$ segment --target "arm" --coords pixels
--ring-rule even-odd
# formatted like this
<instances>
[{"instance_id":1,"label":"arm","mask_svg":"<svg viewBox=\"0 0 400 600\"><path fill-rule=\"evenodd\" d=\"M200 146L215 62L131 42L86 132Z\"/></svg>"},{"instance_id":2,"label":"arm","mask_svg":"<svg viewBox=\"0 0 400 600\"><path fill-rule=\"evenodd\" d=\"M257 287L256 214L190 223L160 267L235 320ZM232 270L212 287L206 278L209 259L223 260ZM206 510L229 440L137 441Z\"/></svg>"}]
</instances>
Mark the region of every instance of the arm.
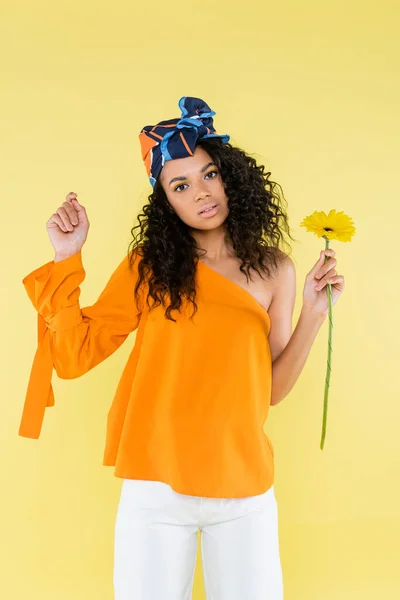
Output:
<instances>
[{"instance_id":1,"label":"arm","mask_svg":"<svg viewBox=\"0 0 400 600\"><path fill-rule=\"evenodd\" d=\"M26 437L39 437L46 406L54 406L54 397L51 382L53 367L60 378L69 379L81 376L113 353L125 340L131 331L137 328L141 317L141 312L134 299L134 287L136 282L138 259L134 261L133 274L130 270L128 255L116 268L96 302L90 306L81 308L79 302L80 290L79 286L85 277L81 254L80 252L64 259L52 261L35 270L23 279L24 286L38 315L38 345L31 370L19 434Z\"/></svg>"},{"instance_id":2,"label":"arm","mask_svg":"<svg viewBox=\"0 0 400 600\"><path fill-rule=\"evenodd\" d=\"M304 305L295 328L292 334L292 320L296 289L296 278L294 262L287 255L282 262L275 283L273 298L269 312L271 320L271 329L269 339L272 358L272 382L271 405L276 405L284 399L294 386L301 373L313 343L320 328L325 319L325 316Z\"/></svg>"},{"instance_id":3,"label":"arm","mask_svg":"<svg viewBox=\"0 0 400 600\"><path fill-rule=\"evenodd\" d=\"M24 278L23 283L30 298L40 316L44 319L51 346L54 367L59 377L66 379L76 378L87 372L113 353L125 340L130 332L137 328L141 313L134 300L134 292L135 276L130 272L127 257L122 261L112 274L98 299L93 305L81 308L79 303L80 285L85 277L81 251L63 260L58 259L39 268Z\"/></svg>"}]
</instances>

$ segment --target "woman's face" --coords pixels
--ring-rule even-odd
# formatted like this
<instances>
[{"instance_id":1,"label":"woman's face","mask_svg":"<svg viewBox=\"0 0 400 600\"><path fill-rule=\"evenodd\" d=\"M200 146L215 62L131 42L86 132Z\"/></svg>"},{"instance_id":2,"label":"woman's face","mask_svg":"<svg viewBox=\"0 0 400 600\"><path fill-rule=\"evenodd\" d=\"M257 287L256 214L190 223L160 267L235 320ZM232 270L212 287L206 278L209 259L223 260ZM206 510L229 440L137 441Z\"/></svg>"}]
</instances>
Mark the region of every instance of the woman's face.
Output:
<instances>
[{"instance_id":1,"label":"woman's face","mask_svg":"<svg viewBox=\"0 0 400 600\"><path fill-rule=\"evenodd\" d=\"M160 181L170 204L181 220L192 229L205 230L210 230L222 225L229 214L228 205L228 199L225 192L225 188L218 169L207 152L201 146L196 146L193 156L166 161L160 173ZM216 204L216 210L212 209L209 213L199 214L203 209Z\"/></svg>"}]
</instances>

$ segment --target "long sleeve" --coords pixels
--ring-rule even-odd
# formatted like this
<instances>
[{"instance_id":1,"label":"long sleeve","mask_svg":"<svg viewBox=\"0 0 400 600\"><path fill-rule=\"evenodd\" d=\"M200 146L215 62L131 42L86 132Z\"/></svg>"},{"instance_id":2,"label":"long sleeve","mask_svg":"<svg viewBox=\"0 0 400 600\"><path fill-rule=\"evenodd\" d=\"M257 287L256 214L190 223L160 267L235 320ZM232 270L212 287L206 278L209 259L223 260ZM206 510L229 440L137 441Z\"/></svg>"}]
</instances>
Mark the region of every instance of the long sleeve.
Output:
<instances>
[{"instance_id":1,"label":"long sleeve","mask_svg":"<svg viewBox=\"0 0 400 600\"><path fill-rule=\"evenodd\" d=\"M51 382L53 367L59 377L65 379L77 378L87 372L105 359L118 349L130 333L138 327L141 314L135 300L134 292L137 276L137 255L131 272L127 255L111 276L95 304L81 309L79 302L80 286L85 277L81 252L56 263L49 262L35 270L24 278L22 282L31 301L38 314L38 345L31 370L19 432L22 437L39 438L46 406L54 406L54 396Z\"/></svg>"}]
</instances>

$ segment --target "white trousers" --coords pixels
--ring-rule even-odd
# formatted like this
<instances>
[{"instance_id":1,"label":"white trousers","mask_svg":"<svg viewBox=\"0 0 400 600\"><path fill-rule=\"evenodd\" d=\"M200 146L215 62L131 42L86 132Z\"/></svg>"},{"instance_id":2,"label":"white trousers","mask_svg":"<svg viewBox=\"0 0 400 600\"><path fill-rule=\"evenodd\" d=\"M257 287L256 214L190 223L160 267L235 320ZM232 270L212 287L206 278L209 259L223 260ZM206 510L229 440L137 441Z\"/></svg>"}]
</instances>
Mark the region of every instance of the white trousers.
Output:
<instances>
[{"instance_id":1,"label":"white trousers","mask_svg":"<svg viewBox=\"0 0 400 600\"><path fill-rule=\"evenodd\" d=\"M167 484L155 481L124 479L122 487L115 528L114 561L114 600L191 600L198 543L197 533L200 529L204 585L207 600L283 600L283 586L278 535L278 509L273 486L264 494L242 498L210 498L178 494Z\"/></svg>"}]
</instances>

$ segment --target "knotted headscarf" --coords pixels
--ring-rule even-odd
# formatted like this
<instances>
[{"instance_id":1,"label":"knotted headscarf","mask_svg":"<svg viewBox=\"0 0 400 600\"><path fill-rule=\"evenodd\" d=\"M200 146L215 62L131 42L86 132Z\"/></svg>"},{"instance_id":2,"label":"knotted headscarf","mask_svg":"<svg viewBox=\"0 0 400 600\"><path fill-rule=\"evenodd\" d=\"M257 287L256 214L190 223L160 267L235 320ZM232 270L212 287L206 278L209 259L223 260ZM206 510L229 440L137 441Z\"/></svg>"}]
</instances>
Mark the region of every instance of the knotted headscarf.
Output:
<instances>
[{"instance_id":1,"label":"knotted headscarf","mask_svg":"<svg viewBox=\"0 0 400 600\"><path fill-rule=\"evenodd\" d=\"M181 119L164 120L153 126L151 125L145 126L139 134L142 156L151 185L154 187L165 161L194 155L196 143L199 138L220 137L225 144L229 141L230 136L226 134L217 134L213 124L213 117L216 113L200 98L190 97L182 97L179 101L178 105L181 110Z\"/></svg>"}]
</instances>

